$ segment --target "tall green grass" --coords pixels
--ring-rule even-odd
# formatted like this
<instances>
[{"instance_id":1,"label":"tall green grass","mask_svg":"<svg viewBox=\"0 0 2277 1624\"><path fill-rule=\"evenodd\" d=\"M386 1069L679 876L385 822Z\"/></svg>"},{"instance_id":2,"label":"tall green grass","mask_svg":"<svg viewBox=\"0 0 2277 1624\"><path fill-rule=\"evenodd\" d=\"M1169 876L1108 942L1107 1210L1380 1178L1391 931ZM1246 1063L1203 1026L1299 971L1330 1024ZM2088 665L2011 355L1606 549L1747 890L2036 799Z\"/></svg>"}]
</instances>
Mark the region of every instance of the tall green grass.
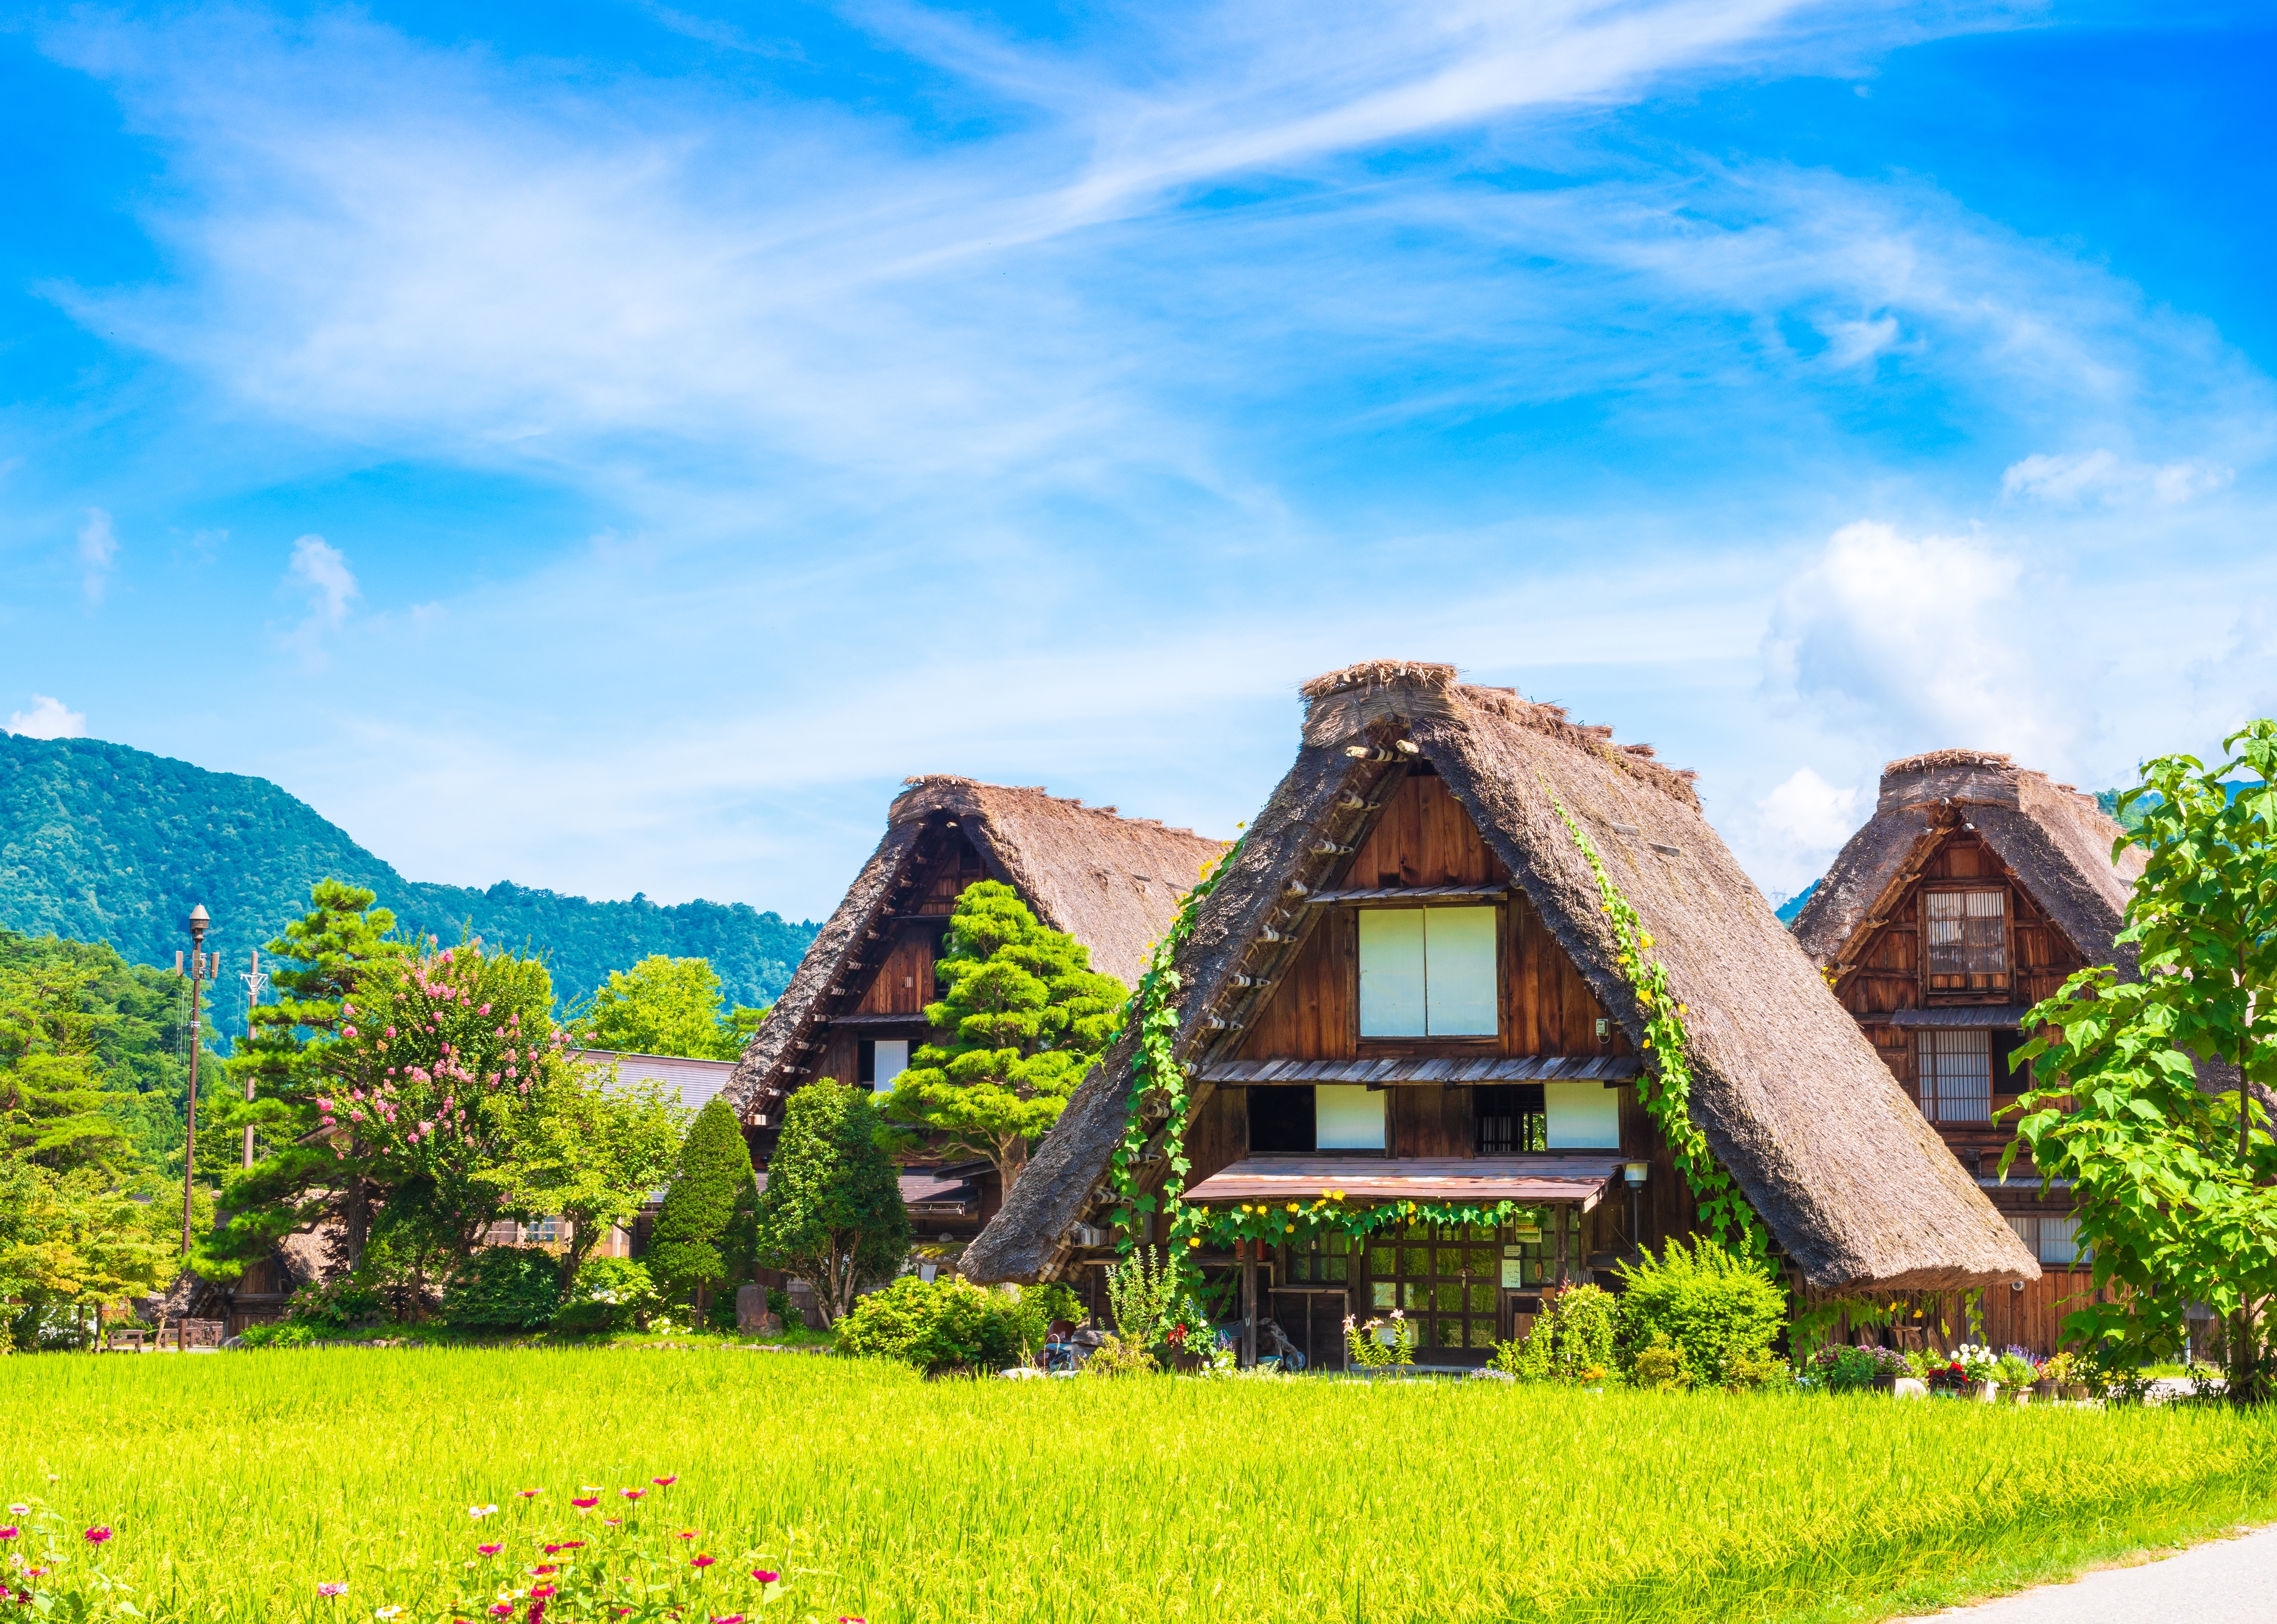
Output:
<instances>
[{"instance_id":1,"label":"tall green grass","mask_svg":"<svg viewBox=\"0 0 2277 1624\"><path fill-rule=\"evenodd\" d=\"M0 1495L40 1498L118 1532L105 1553L147 1613L164 1619L359 1621L397 1602L411 1624L443 1604L436 1584L482 1536L525 1537L583 1484L626 1485L676 1474L664 1514L726 1543L791 1546L817 1574L791 1596L796 1613L903 1621L1201 1620L1603 1621L1873 1616L2096 1557L2277 1514L2277 1430L2267 1418L2210 1410L2023 1409L1880 1399L1584 1393L1475 1383L1110 1381L925 1383L900 1370L834 1359L722 1351L438 1350L0 1359ZM345 1577L349 1597L320 1601L314 1584ZM494 1501L503 1509L476 1529L465 1508Z\"/></svg>"}]
</instances>

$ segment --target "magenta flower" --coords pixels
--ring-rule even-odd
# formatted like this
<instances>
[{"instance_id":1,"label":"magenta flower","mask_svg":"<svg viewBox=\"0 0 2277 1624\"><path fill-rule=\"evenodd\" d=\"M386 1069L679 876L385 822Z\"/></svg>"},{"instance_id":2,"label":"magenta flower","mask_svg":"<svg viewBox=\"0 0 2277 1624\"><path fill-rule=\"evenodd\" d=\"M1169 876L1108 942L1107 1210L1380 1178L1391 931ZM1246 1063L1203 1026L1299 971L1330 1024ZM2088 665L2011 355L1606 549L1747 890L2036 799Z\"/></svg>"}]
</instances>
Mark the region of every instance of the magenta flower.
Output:
<instances>
[{"instance_id":1,"label":"magenta flower","mask_svg":"<svg viewBox=\"0 0 2277 1624\"><path fill-rule=\"evenodd\" d=\"M756 1569L751 1572L750 1577L762 1584L771 1584L779 1581L780 1574L774 1570Z\"/></svg>"},{"instance_id":2,"label":"magenta flower","mask_svg":"<svg viewBox=\"0 0 2277 1624\"><path fill-rule=\"evenodd\" d=\"M675 1537L684 1540L692 1540L696 1536L697 1531L692 1529L681 1530Z\"/></svg>"},{"instance_id":3,"label":"magenta flower","mask_svg":"<svg viewBox=\"0 0 2277 1624\"><path fill-rule=\"evenodd\" d=\"M632 1487L621 1489L621 1495L628 1500L636 1501L644 1497L646 1492L645 1489Z\"/></svg>"},{"instance_id":4,"label":"magenta flower","mask_svg":"<svg viewBox=\"0 0 2277 1624\"><path fill-rule=\"evenodd\" d=\"M479 1006L478 1014L486 1015L491 1013L491 1006L489 1003L484 1003Z\"/></svg>"},{"instance_id":5,"label":"magenta flower","mask_svg":"<svg viewBox=\"0 0 2277 1624\"><path fill-rule=\"evenodd\" d=\"M541 1493L542 1490L536 1488L522 1489L516 1491L518 1498L529 1498L534 1497Z\"/></svg>"},{"instance_id":6,"label":"magenta flower","mask_svg":"<svg viewBox=\"0 0 2277 1624\"><path fill-rule=\"evenodd\" d=\"M583 1548L585 1543L582 1540L564 1541L558 1547L549 1547L549 1551L555 1550L572 1550Z\"/></svg>"},{"instance_id":7,"label":"magenta flower","mask_svg":"<svg viewBox=\"0 0 2277 1624\"><path fill-rule=\"evenodd\" d=\"M348 1003L344 1003L342 1006L342 1012L345 1016L353 1017L355 1013L353 1005Z\"/></svg>"},{"instance_id":8,"label":"magenta flower","mask_svg":"<svg viewBox=\"0 0 2277 1624\"><path fill-rule=\"evenodd\" d=\"M532 1597L541 1601L550 1598L556 1593L555 1587L550 1584L542 1584L533 1588L530 1592Z\"/></svg>"},{"instance_id":9,"label":"magenta flower","mask_svg":"<svg viewBox=\"0 0 2277 1624\"><path fill-rule=\"evenodd\" d=\"M113 1537L113 1530L106 1526L98 1526L86 1529L84 1537L90 1544L99 1545Z\"/></svg>"},{"instance_id":10,"label":"magenta flower","mask_svg":"<svg viewBox=\"0 0 2277 1624\"><path fill-rule=\"evenodd\" d=\"M711 1615L708 1624L745 1624L745 1615L739 1614L730 1615Z\"/></svg>"},{"instance_id":11,"label":"magenta flower","mask_svg":"<svg viewBox=\"0 0 2277 1624\"><path fill-rule=\"evenodd\" d=\"M651 1482L659 1487L669 1487L677 1482L676 1475L654 1477Z\"/></svg>"},{"instance_id":12,"label":"magenta flower","mask_svg":"<svg viewBox=\"0 0 2277 1624\"><path fill-rule=\"evenodd\" d=\"M20 1533L19 1528L13 1525L0 1528L0 1540L17 1538Z\"/></svg>"},{"instance_id":13,"label":"magenta flower","mask_svg":"<svg viewBox=\"0 0 2277 1624\"><path fill-rule=\"evenodd\" d=\"M589 1512L598 1504L598 1497L580 1497L572 1499L571 1505L581 1513Z\"/></svg>"},{"instance_id":14,"label":"magenta flower","mask_svg":"<svg viewBox=\"0 0 2277 1624\"><path fill-rule=\"evenodd\" d=\"M318 1583L316 1588L317 1595L327 1597L338 1597L345 1594L349 1588L346 1582L331 1582Z\"/></svg>"},{"instance_id":15,"label":"magenta flower","mask_svg":"<svg viewBox=\"0 0 2277 1624\"><path fill-rule=\"evenodd\" d=\"M352 1039L358 1036L358 1030L353 1024L343 1026L342 1032L344 1036Z\"/></svg>"},{"instance_id":16,"label":"magenta flower","mask_svg":"<svg viewBox=\"0 0 2277 1624\"><path fill-rule=\"evenodd\" d=\"M717 1559L707 1554L699 1554L691 1559L690 1566L699 1570L715 1564Z\"/></svg>"},{"instance_id":17,"label":"magenta flower","mask_svg":"<svg viewBox=\"0 0 2277 1624\"><path fill-rule=\"evenodd\" d=\"M494 1617L502 1619L511 1616L514 1611L513 1605L508 1603L498 1603L490 1607L489 1612Z\"/></svg>"}]
</instances>

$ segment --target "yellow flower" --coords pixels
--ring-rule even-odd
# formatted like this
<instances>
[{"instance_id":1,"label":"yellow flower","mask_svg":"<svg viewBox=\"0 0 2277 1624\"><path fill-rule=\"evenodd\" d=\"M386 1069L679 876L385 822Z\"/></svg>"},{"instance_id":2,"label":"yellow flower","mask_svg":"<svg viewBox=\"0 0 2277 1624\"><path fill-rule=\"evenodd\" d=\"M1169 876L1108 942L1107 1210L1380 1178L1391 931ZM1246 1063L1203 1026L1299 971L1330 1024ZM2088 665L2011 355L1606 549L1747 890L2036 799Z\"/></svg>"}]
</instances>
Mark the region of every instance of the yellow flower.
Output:
<instances>
[{"instance_id":1,"label":"yellow flower","mask_svg":"<svg viewBox=\"0 0 2277 1624\"><path fill-rule=\"evenodd\" d=\"M1188 1243L1191 1248L1199 1248L1202 1244L1202 1239L1198 1236L1189 1237Z\"/></svg>"},{"instance_id":2,"label":"yellow flower","mask_svg":"<svg viewBox=\"0 0 2277 1624\"><path fill-rule=\"evenodd\" d=\"M1300 1210L1298 1203L1295 1202L1286 1203L1286 1210L1292 1214Z\"/></svg>"},{"instance_id":3,"label":"yellow flower","mask_svg":"<svg viewBox=\"0 0 2277 1624\"><path fill-rule=\"evenodd\" d=\"M1641 945L1646 948L1650 948L1653 945L1653 938L1648 932L1641 936Z\"/></svg>"}]
</instances>

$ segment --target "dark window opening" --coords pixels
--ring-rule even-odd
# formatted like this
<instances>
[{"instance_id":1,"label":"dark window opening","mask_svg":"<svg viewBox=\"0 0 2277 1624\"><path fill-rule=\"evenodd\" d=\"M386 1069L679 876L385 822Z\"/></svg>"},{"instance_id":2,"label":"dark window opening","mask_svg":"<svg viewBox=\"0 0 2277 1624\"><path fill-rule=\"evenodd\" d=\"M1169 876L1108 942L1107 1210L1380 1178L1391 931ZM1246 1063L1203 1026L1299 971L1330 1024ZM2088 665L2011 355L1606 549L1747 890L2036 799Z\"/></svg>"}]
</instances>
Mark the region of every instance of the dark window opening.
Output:
<instances>
[{"instance_id":1,"label":"dark window opening","mask_svg":"<svg viewBox=\"0 0 2277 1624\"><path fill-rule=\"evenodd\" d=\"M1250 1153L1254 1154L1311 1153L1316 1150L1315 1103L1312 1086L1253 1087L1247 1089Z\"/></svg>"},{"instance_id":2,"label":"dark window opening","mask_svg":"<svg viewBox=\"0 0 2277 1624\"><path fill-rule=\"evenodd\" d=\"M861 1085L874 1085L876 1074L876 1044L873 1039L859 1039L858 1043L857 1081Z\"/></svg>"},{"instance_id":3,"label":"dark window opening","mask_svg":"<svg viewBox=\"0 0 2277 1624\"><path fill-rule=\"evenodd\" d=\"M1515 1155L1547 1150L1546 1106L1543 1086L1538 1083L1478 1087L1473 1092L1476 1155L1485 1156Z\"/></svg>"},{"instance_id":4,"label":"dark window opening","mask_svg":"<svg viewBox=\"0 0 2277 1624\"><path fill-rule=\"evenodd\" d=\"M1992 1092L2005 1096L2021 1094L2031 1089L2031 1063L2028 1060L2011 1070L2011 1059L2014 1052L2027 1040L2021 1032L1995 1031L1991 1036Z\"/></svg>"}]
</instances>

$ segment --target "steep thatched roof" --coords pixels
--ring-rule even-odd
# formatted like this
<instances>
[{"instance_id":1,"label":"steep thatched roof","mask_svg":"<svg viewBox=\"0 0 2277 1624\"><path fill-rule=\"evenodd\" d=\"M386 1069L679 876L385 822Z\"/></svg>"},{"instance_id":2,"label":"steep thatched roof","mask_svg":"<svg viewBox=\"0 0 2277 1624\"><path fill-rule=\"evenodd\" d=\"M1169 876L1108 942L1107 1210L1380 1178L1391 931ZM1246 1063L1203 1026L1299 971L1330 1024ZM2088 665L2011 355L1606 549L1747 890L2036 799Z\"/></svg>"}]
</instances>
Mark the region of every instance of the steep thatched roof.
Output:
<instances>
[{"instance_id":1,"label":"steep thatched roof","mask_svg":"<svg viewBox=\"0 0 2277 1624\"><path fill-rule=\"evenodd\" d=\"M1793 932L1812 960L1823 966L1842 963L1862 948L1872 925L1882 921L1934 853L1946 824L1957 814L2014 873L2087 963L2114 963L2131 975L2135 960L2133 946L2114 942L2132 885L2144 869L2144 854L2130 846L2114 865L2111 851L2123 831L2088 795L2014 764L2007 755L1949 748L1894 761L1885 766L1876 813L1847 842L1795 921Z\"/></svg>"},{"instance_id":2,"label":"steep thatched roof","mask_svg":"<svg viewBox=\"0 0 2277 1624\"><path fill-rule=\"evenodd\" d=\"M918 864L920 837L950 819L979 854L991 877L1012 885L1043 922L1088 946L1093 968L1134 985L1150 950L1220 843L1155 820L1130 818L1034 787L1008 787L940 774L911 778L889 808L887 831L840 905L815 938L788 988L747 1046L723 1092L742 1115L780 1097L795 1078L799 1051L835 1010L830 990L856 952L878 928L897 888Z\"/></svg>"},{"instance_id":3,"label":"steep thatched roof","mask_svg":"<svg viewBox=\"0 0 2277 1624\"><path fill-rule=\"evenodd\" d=\"M1314 849L1356 845L1374 787L1403 769L1402 740L1440 773L1604 1006L1636 1040L1642 1031L1588 868L1550 806L1554 795L1585 824L1615 881L1648 921L1694 1035L1694 1112L1712 1147L1812 1286L1947 1288L2036 1276L2037 1265L1904 1094L1702 816L1688 776L1656 763L1648 747L1615 747L1606 728L1576 726L1557 708L1529 703L1509 692L1459 685L1451 666L1378 661L1308 682L1302 746L1235 861L1202 907L1177 966L1187 988L1176 1041L1182 1059L1197 1062L1259 990L1236 984L1237 974L1269 983L1268 927L1291 935L1292 885L1333 886L1340 858ZM1132 1042L1129 1037L1087 1079L962 1266L979 1279L1035 1279L1060 1266L1073 1224L1104 1208L1108 1155L1124 1130Z\"/></svg>"}]
</instances>

